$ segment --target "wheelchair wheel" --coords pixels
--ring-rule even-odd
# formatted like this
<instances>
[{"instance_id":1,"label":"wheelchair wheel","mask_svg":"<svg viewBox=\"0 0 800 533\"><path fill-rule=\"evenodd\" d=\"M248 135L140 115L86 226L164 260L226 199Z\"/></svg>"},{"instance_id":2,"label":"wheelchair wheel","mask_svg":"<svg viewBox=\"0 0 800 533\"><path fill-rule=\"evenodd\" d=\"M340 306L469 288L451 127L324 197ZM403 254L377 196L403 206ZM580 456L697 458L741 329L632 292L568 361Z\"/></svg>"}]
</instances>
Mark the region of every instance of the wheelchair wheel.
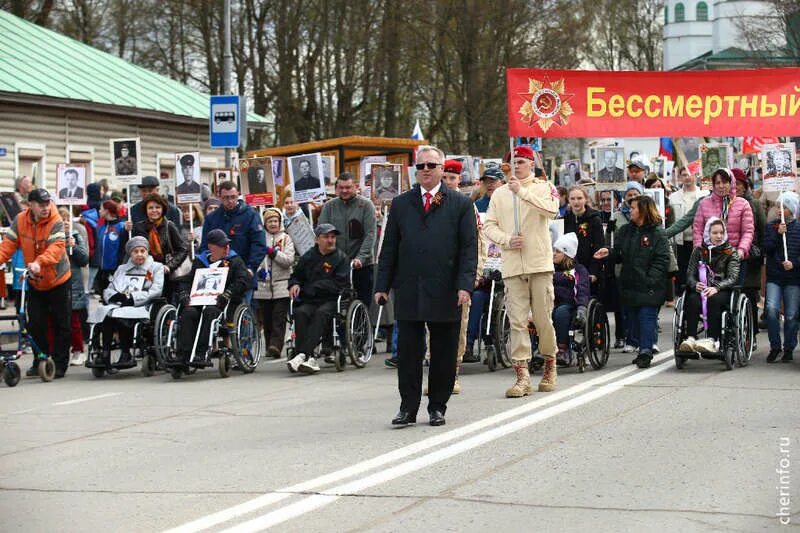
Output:
<instances>
[{"instance_id":1,"label":"wheelchair wheel","mask_svg":"<svg viewBox=\"0 0 800 533\"><path fill-rule=\"evenodd\" d=\"M682 337L683 329L683 313L684 297L682 294L677 300L675 304L672 324L673 332L673 348L676 354L679 350L680 345L683 341ZM679 370L683 365L678 366L677 359L678 359L676 355L676 366Z\"/></svg>"},{"instance_id":2,"label":"wheelchair wheel","mask_svg":"<svg viewBox=\"0 0 800 533\"><path fill-rule=\"evenodd\" d=\"M42 360L41 360L38 366L38 372L40 379L44 382L50 382L54 379L55 375L55 364L52 357L48 357Z\"/></svg>"},{"instance_id":3,"label":"wheelchair wheel","mask_svg":"<svg viewBox=\"0 0 800 533\"><path fill-rule=\"evenodd\" d=\"M175 380L181 379L183 375L183 369L179 367L171 367L170 371L171 377Z\"/></svg>"},{"instance_id":4,"label":"wheelchair wheel","mask_svg":"<svg viewBox=\"0 0 800 533\"><path fill-rule=\"evenodd\" d=\"M345 370L347 362L347 354L343 348L334 348L332 355L337 372L341 372Z\"/></svg>"},{"instance_id":5,"label":"wheelchair wheel","mask_svg":"<svg viewBox=\"0 0 800 533\"><path fill-rule=\"evenodd\" d=\"M737 346L736 353L736 361L740 367L744 367L748 365L751 359L754 348L754 341L753 328L754 320L752 314L752 309L746 296L740 295L738 302L736 337L736 342Z\"/></svg>"},{"instance_id":6,"label":"wheelchair wheel","mask_svg":"<svg viewBox=\"0 0 800 533\"><path fill-rule=\"evenodd\" d=\"M346 313L344 330L347 347L347 352L354 366L358 368L363 368L371 358L374 350L374 342L372 326L366 306L359 300L355 299L350 304Z\"/></svg>"},{"instance_id":7,"label":"wheelchair wheel","mask_svg":"<svg viewBox=\"0 0 800 533\"><path fill-rule=\"evenodd\" d=\"M600 302L592 300L589 305L586 328L584 339L586 346L589 361L593 369L597 370L603 368L607 363L609 358L610 344L610 328L608 318L604 308Z\"/></svg>"},{"instance_id":8,"label":"wheelchair wheel","mask_svg":"<svg viewBox=\"0 0 800 533\"><path fill-rule=\"evenodd\" d=\"M248 305L243 304L238 306L234 313L233 322L234 326L230 335L233 354L237 364L244 373L251 373L255 371L261 359L263 345L259 327Z\"/></svg>"},{"instance_id":9,"label":"wheelchair wheel","mask_svg":"<svg viewBox=\"0 0 800 533\"><path fill-rule=\"evenodd\" d=\"M155 356L147 351L142 357L141 362L141 373L146 377L150 377L154 375L156 371L157 362Z\"/></svg>"},{"instance_id":10,"label":"wheelchair wheel","mask_svg":"<svg viewBox=\"0 0 800 533\"><path fill-rule=\"evenodd\" d=\"M171 305L164 305L159 310L154 321L153 336L153 341L155 350L155 354L160 360L162 365L173 358L173 354L177 352L177 309Z\"/></svg>"},{"instance_id":11,"label":"wheelchair wheel","mask_svg":"<svg viewBox=\"0 0 800 533\"><path fill-rule=\"evenodd\" d=\"M507 368L511 367L511 363L509 351L510 335L511 329L510 322L504 302L498 309L494 318L495 321L493 334L495 358L503 368Z\"/></svg>"},{"instance_id":12,"label":"wheelchair wheel","mask_svg":"<svg viewBox=\"0 0 800 533\"><path fill-rule=\"evenodd\" d=\"M232 365L231 357L229 353L224 353L219 356L218 363L218 369L219 373L222 378L226 378L230 376Z\"/></svg>"},{"instance_id":13,"label":"wheelchair wheel","mask_svg":"<svg viewBox=\"0 0 800 533\"><path fill-rule=\"evenodd\" d=\"M91 369L92 375L96 378L102 378L105 374L105 368L103 367L92 367Z\"/></svg>"},{"instance_id":14,"label":"wheelchair wheel","mask_svg":"<svg viewBox=\"0 0 800 533\"><path fill-rule=\"evenodd\" d=\"M3 376L3 380L8 387L13 387L17 385L21 378L21 370L19 366L14 362L7 362L4 367L2 372Z\"/></svg>"}]
</instances>

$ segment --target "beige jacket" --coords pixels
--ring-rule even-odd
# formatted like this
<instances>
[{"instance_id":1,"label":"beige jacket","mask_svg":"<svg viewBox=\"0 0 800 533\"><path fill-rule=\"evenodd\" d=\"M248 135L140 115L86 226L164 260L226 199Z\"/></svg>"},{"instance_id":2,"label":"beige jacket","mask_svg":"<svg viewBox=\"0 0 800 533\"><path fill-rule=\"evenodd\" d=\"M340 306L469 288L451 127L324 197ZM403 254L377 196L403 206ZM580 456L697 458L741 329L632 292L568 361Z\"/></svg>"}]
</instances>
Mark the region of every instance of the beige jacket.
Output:
<instances>
[{"instance_id":1,"label":"beige jacket","mask_svg":"<svg viewBox=\"0 0 800 533\"><path fill-rule=\"evenodd\" d=\"M532 175L520 181L521 187L517 195L519 207L519 228L524 240L522 249L512 250L507 246L514 231L514 195L507 184L500 187L492 194L483 230L487 238L501 246L502 250L502 269L503 279L520 275L553 271L552 246L549 228L550 222L556 217L559 208L558 193L555 187L547 181L536 178Z\"/></svg>"},{"instance_id":2,"label":"beige jacket","mask_svg":"<svg viewBox=\"0 0 800 533\"><path fill-rule=\"evenodd\" d=\"M295 251L292 239L283 230L273 234L266 232L266 241L267 247L277 248L275 255L272 259L267 254L264 258L257 273L257 287L252 298L260 300L271 300L285 298L289 298L288 284L294 259Z\"/></svg>"}]
</instances>

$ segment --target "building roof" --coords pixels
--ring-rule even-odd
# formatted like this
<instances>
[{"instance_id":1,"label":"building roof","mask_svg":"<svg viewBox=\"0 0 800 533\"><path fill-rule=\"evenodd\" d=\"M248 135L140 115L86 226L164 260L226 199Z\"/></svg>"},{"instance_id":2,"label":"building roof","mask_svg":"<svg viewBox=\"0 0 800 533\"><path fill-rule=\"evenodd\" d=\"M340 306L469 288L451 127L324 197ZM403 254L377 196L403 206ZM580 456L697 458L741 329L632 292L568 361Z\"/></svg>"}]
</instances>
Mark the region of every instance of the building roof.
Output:
<instances>
[{"instance_id":1,"label":"building roof","mask_svg":"<svg viewBox=\"0 0 800 533\"><path fill-rule=\"evenodd\" d=\"M786 50L753 51L735 47L731 47L716 53L709 51L672 69L674 71L703 70L714 70L731 69L797 66L798 58Z\"/></svg>"},{"instance_id":2,"label":"building roof","mask_svg":"<svg viewBox=\"0 0 800 533\"><path fill-rule=\"evenodd\" d=\"M289 156L324 151L340 150L344 155L345 160L358 159L369 155L399 153L411 153L415 151L416 147L425 144L425 141L406 138L394 138L359 136L343 137L268 148L257 149L248 151L248 157L277 156Z\"/></svg>"},{"instance_id":3,"label":"building roof","mask_svg":"<svg viewBox=\"0 0 800 533\"><path fill-rule=\"evenodd\" d=\"M0 100L23 102L103 111L116 114L147 116L168 120L185 122L209 121L209 96L176 81L128 62L120 58L0 10ZM254 113L248 113L248 125L259 127L266 124L266 119Z\"/></svg>"}]
</instances>

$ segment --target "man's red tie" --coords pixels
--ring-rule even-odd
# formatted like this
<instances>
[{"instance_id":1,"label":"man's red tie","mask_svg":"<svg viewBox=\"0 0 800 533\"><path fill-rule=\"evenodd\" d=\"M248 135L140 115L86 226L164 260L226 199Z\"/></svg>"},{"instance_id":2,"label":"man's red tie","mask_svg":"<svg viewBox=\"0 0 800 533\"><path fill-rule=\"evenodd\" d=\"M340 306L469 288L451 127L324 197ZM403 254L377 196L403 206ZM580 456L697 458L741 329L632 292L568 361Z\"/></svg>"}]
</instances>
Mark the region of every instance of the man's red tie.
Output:
<instances>
[{"instance_id":1,"label":"man's red tie","mask_svg":"<svg viewBox=\"0 0 800 533\"><path fill-rule=\"evenodd\" d=\"M424 207L424 211L426 214L430 210L431 204L431 200L432 196L430 192L425 192L423 196L424 196L425 200Z\"/></svg>"}]
</instances>

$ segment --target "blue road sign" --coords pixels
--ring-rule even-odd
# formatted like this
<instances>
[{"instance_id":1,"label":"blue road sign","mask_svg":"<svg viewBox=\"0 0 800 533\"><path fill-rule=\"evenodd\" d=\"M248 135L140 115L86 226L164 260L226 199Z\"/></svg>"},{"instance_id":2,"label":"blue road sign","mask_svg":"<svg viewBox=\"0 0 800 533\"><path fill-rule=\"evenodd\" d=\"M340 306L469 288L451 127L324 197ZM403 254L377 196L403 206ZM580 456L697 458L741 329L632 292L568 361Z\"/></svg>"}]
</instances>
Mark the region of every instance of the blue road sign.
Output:
<instances>
[{"instance_id":1,"label":"blue road sign","mask_svg":"<svg viewBox=\"0 0 800 533\"><path fill-rule=\"evenodd\" d=\"M210 142L210 147L234 148L238 147L240 143L240 113L242 112L240 104L240 97L237 95L212 95L210 98L210 113L209 120Z\"/></svg>"}]
</instances>

